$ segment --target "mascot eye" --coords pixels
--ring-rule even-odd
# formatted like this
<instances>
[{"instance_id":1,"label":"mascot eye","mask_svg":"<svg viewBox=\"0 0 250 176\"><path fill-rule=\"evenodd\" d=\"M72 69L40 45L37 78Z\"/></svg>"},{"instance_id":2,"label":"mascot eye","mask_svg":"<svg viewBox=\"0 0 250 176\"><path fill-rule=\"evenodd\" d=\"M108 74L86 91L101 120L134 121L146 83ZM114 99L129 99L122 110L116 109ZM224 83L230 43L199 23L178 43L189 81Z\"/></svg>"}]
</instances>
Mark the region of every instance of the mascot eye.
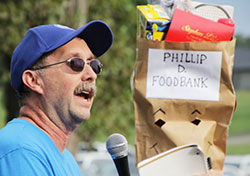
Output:
<instances>
[{"instance_id":1,"label":"mascot eye","mask_svg":"<svg viewBox=\"0 0 250 176\"><path fill-rule=\"evenodd\" d=\"M154 124L161 128L166 122L161 119L157 120Z\"/></svg>"},{"instance_id":2,"label":"mascot eye","mask_svg":"<svg viewBox=\"0 0 250 176\"><path fill-rule=\"evenodd\" d=\"M200 119L196 117L193 121L190 122L197 126L200 124L201 120ZM196 113L200 115L201 115L201 112L199 110L195 109L191 114L192 115L196 114Z\"/></svg>"},{"instance_id":3,"label":"mascot eye","mask_svg":"<svg viewBox=\"0 0 250 176\"><path fill-rule=\"evenodd\" d=\"M160 118L154 122L155 125L161 128L166 122L162 119ZM158 114L165 115L166 115L166 112L162 109L160 108L152 114L155 116L156 114L160 115Z\"/></svg>"},{"instance_id":4,"label":"mascot eye","mask_svg":"<svg viewBox=\"0 0 250 176\"><path fill-rule=\"evenodd\" d=\"M193 114L197 113L201 115L201 112L199 110L195 109L191 114L193 115Z\"/></svg>"}]
</instances>

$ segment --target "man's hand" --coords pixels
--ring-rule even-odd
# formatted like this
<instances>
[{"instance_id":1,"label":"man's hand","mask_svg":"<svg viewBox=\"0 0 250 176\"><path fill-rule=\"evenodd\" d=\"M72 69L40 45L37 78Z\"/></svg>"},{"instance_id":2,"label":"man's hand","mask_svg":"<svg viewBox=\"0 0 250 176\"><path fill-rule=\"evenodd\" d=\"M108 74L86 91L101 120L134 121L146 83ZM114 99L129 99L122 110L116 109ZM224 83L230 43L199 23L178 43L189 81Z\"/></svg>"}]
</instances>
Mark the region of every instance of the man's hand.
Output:
<instances>
[{"instance_id":1,"label":"man's hand","mask_svg":"<svg viewBox=\"0 0 250 176\"><path fill-rule=\"evenodd\" d=\"M223 176L223 172L222 171L214 170L209 170L208 174L196 174L192 176Z\"/></svg>"}]
</instances>

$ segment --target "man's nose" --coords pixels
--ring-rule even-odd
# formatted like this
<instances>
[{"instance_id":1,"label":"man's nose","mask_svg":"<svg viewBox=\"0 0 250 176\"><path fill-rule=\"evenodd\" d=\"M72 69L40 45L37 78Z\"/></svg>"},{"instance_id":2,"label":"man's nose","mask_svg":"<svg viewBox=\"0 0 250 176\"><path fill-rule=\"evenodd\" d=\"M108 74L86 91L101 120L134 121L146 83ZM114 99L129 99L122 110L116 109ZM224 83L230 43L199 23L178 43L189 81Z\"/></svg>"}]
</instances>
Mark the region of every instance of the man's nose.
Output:
<instances>
[{"instance_id":1,"label":"man's nose","mask_svg":"<svg viewBox=\"0 0 250 176\"><path fill-rule=\"evenodd\" d=\"M82 81L95 81L97 79L97 75L94 71L89 64L86 64L83 71L82 72Z\"/></svg>"}]
</instances>

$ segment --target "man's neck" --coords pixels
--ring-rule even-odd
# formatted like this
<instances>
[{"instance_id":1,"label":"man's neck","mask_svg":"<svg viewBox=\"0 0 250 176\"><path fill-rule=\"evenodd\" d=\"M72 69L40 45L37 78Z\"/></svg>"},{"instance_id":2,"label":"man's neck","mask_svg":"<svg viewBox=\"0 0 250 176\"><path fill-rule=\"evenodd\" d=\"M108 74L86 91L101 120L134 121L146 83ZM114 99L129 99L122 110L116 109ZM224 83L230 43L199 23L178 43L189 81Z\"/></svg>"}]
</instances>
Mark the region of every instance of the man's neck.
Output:
<instances>
[{"instance_id":1,"label":"man's neck","mask_svg":"<svg viewBox=\"0 0 250 176\"><path fill-rule=\"evenodd\" d=\"M39 128L49 136L52 140L60 152L63 153L63 152L66 147L67 142L71 133L72 132L66 132L61 129L53 123L49 117L42 111L39 108L35 110L34 109L33 107L28 105L25 105L21 107L20 112L20 119L26 120L32 123Z\"/></svg>"}]
</instances>

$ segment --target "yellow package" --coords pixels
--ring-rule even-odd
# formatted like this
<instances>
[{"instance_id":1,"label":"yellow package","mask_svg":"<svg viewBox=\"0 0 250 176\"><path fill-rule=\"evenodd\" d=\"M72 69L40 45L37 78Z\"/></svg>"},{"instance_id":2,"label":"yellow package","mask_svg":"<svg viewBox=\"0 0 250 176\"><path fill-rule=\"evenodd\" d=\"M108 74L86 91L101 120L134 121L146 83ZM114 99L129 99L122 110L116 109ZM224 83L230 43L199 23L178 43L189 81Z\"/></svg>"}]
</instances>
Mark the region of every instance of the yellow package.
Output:
<instances>
[{"instance_id":1,"label":"yellow package","mask_svg":"<svg viewBox=\"0 0 250 176\"><path fill-rule=\"evenodd\" d=\"M141 5L137 6L138 12L138 25L137 33L141 38L145 38L149 40L159 41L164 40L166 34L169 27L170 22L169 17L162 7L158 5L153 5L147 4L149 5Z\"/></svg>"}]
</instances>

